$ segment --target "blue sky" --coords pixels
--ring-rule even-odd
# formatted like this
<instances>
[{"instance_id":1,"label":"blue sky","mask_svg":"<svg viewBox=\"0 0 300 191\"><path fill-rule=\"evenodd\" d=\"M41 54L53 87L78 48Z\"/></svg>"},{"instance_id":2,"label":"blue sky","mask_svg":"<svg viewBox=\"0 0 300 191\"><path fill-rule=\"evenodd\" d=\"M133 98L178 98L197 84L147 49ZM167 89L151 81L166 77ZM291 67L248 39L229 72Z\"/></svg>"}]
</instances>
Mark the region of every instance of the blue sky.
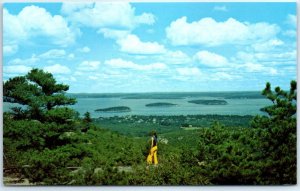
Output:
<instances>
[{"instance_id":1,"label":"blue sky","mask_svg":"<svg viewBox=\"0 0 300 191\"><path fill-rule=\"evenodd\" d=\"M52 73L58 82L70 85L70 92L76 93L83 92L89 93L142 92L168 92L191 91L195 92L216 91L237 91L262 90L268 80L273 85L288 89L290 81L296 79L296 3L178 3L99 3L6 3L3 7L3 81L7 80L12 77L26 74L31 68L39 68Z\"/></svg>"}]
</instances>

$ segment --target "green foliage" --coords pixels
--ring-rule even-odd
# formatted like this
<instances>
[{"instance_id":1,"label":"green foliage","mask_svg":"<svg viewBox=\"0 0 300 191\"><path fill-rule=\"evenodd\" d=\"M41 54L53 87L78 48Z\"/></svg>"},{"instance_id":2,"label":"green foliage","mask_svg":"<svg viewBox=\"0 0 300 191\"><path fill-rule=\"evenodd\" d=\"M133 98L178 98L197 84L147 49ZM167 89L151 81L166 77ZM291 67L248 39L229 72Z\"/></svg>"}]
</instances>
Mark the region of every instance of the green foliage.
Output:
<instances>
[{"instance_id":1,"label":"green foliage","mask_svg":"<svg viewBox=\"0 0 300 191\"><path fill-rule=\"evenodd\" d=\"M68 90L70 86L61 84L56 84L56 80L54 79L52 74L39 69L32 69L26 76L26 77L29 81L33 82L37 85L42 88L42 90L43 94L49 96L49 95L53 95L55 93L62 93Z\"/></svg>"},{"instance_id":2,"label":"green foliage","mask_svg":"<svg viewBox=\"0 0 300 191\"><path fill-rule=\"evenodd\" d=\"M65 166L69 160L69 157L70 153L68 152L61 152L64 150L52 150L46 149L40 152L36 151L26 153L28 158L26 162L28 166L28 167L24 169L24 175L29 178L30 183L31 182L35 182L39 184L54 185L66 184L67 183L69 179L69 175L68 171L65 167Z\"/></svg>"},{"instance_id":3,"label":"green foliage","mask_svg":"<svg viewBox=\"0 0 300 191\"><path fill-rule=\"evenodd\" d=\"M84 123L83 129L82 127L81 129L82 132L86 132L90 129L92 120L89 112L88 112L84 113L83 123Z\"/></svg>"},{"instance_id":4,"label":"green foliage","mask_svg":"<svg viewBox=\"0 0 300 191\"><path fill-rule=\"evenodd\" d=\"M67 97L63 94L69 89L68 85L61 84L57 84L52 74L38 69L33 69L25 76L21 76L12 78L5 82L3 86L3 91L4 101L9 102L22 104L27 107L21 109L19 108L14 109L13 113L16 119L21 119L29 118L38 120L42 121L53 120L49 119L45 116L47 112L59 106L74 104L76 103L76 99Z\"/></svg>"},{"instance_id":5,"label":"green foliage","mask_svg":"<svg viewBox=\"0 0 300 191\"><path fill-rule=\"evenodd\" d=\"M256 149L258 143L255 134L255 130L247 128L228 128L216 123L210 128L204 129L199 132L199 150L198 157L199 163L203 165L201 172L208 175L211 183L223 185L226 184L257 184L260 182L257 178L260 174L260 170L253 166L259 159L260 153Z\"/></svg>"},{"instance_id":6,"label":"green foliage","mask_svg":"<svg viewBox=\"0 0 300 191\"><path fill-rule=\"evenodd\" d=\"M19 77L16 77L8 80L8 81L4 83L3 87L3 91L4 101L22 104L23 105L31 105L35 96L40 96L40 91L38 90L38 86L34 84L32 84L23 76Z\"/></svg>"},{"instance_id":7,"label":"green foliage","mask_svg":"<svg viewBox=\"0 0 300 191\"><path fill-rule=\"evenodd\" d=\"M265 108L268 116L256 116L248 126L250 116L231 116L209 115L183 116L148 116L114 117L106 119L91 119L90 113L85 113L83 119L79 119L78 114L71 109L61 106L71 102L66 101L62 93L69 88L65 85L57 85L51 74L38 70L34 70L25 77L19 77L9 80L5 88L7 99L13 102L22 103L28 107L15 108L13 113L4 113L3 143L4 147L4 169L14 168L31 182L43 185L229 185L258 185L281 184L296 184L296 82L292 80L290 91L283 91L278 87L272 92L270 82L262 93L271 100L274 104ZM146 160L149 150L149 134L154 129L158 134L158 166L147 165ZM17 95L21 88L25 88L25 95ZM197 128L180 128L182 123L186 126L192 125ZM37 119L38 114L44 120ZM122 133L111 132L115 130Z\"/></svg>"},{"instance_id":8,"label":"green foliage","mask_svg":"<svg viewBox=\"0 0 300 191\"><path fill-rule=\"evenodd\" d=\"M36 121L22 121L24 120L16 121L8 120L8 116L4 116L4 126L3 133L4 141L8 143L3 145L5 150L6 148L5 146L11 147L15 147L16 149L25 150L32 148L34 148L38 150L41 150L45 145L45 140L43 136L43 126L40 122Z\"/></svg>"},{"instance_id":9,"label":"green foliage","mask_svg":"<svg viewBox=\"0 0 300 191\"><path fill-rule=\"evenodd\" d=\"M74 110L67 107L60 107L58 108L54 108L45 112L45 117L46 121L58 123L56 124L62 124L69 123L75 120L76 118L76 112Z\"/></svg>"},{"instance_id":10,"label":"green foliage","mask_svg":"<svg viewBox=\"0 0 300 191\"><path fill-rule=\"evenodd\" d=\"M264 111L269 114L270 118L274 120L286 120L291 118L295 115L296 111L296 97L297 99L296 90L296 81L292 81L290 87L290 91L288 92L283 90L282 91L280 87L276 87L274 93L271 89L271 85L268 81L265 88L262 93L264 95L270 100L273 102L273 105L263 108L263 112Z\"/></svg>"},{"instance_id":11,"label":"green foliage","mask_svg":"<svg viewBox=\"0 0 300 191\"><path fill-rule=\"evenodd\" d=\"M92 121L90 114L90 112L86 112L84 115L83 121L87 123L91 123Z\"/></svg>"},{"instance_id":12,"label":"green foliage","mask_svg":"<svg viewBox=\"0 0 300 191\"><path fill-rule=\"evenodd\" d=\"M291 81L290 91L284 91L279 88L281 87L276 87L274 93L271 89L271 84L267 83L265 88L262 93L264 95L274 103L270 106L263 109L268 113L269 117L263 117L257 116L252 122L251 126L257 130L261 143L260 148L262 155L262 173L263 181L267 184L287 184L296 183L296 107L296 81Z\"/></svg>"}]
</instances>

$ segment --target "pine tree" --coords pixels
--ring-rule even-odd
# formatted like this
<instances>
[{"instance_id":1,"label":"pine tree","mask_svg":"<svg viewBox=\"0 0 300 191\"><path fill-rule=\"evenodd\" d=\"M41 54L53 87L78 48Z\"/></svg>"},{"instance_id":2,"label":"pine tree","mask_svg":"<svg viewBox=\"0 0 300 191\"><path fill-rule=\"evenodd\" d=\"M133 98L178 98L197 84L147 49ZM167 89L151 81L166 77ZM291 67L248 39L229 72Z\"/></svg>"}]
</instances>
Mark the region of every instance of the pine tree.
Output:
<instances>
[{"instance_id":1,"label":"pine tree","mask_svg":"<svg viewBox=\"0 0 300 191\"><path fill-rule=\"evenodd\" d=\"M32 69L27 75L15 77L5 82L3 87L4 91L3 94L5 103L6 102L18 103L24 106L24 107L13 108L14 117L19 119L24 118L35 119L41 121L53 120L54 118L58 120L57 122L65 122L76 113L72 110L67 108L63 108L62 106L71 105L76 103L76 99L65 96L65 92L68 91L69 87L68 85L60 84L57 83L52 74L39 69Z\"/></svg>"},{"instance_id":2,"label":"pine tree","mask_svg":"<svg viewBox=\"0 0 300 191\"><path fill-rule=\"evenodd\" d=\"M257 146L261 149L262 157L260 162L262 171L263 182L267 184L296 184L296 101L297 97L296 93L297 85L296 81L291 81L289 91L283 91L280 87L276 87L274 92L271 89L271 84L268 82L262 94L272 101L273 104L262 109L262 111L266 112L269 116L259 116L255 117L251 124L253 128L257 128L258 136L260 139L260 145Z\"/></svg>"}]
</instances>

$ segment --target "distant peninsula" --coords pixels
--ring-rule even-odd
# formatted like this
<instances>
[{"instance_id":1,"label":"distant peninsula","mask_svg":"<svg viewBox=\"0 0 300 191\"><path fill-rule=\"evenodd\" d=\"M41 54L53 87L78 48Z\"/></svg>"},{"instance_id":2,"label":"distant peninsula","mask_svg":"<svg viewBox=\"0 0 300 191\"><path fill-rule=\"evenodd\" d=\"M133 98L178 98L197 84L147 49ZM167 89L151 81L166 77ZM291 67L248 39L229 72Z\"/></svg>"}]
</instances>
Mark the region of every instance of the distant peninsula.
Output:
<instances>
[{"instance_id":1,"label":"distant peninsula","mask_svg":"<svg viewBox=\"0 0 300 191\"><path fill-rule=\"evenodd\" d=\"M177 104L170 103L164 102L158 102L156 103L152 103L144 105L147 107L165 107L176 106Z\"/></svg>"},{"instance_id":2,"label":"distant peninsula","mask_svg":"<svg viewBox=\"0 0 300 191\"><path fill-rule=\"evenodd\" d=\"M119 106L115 107L111 107L99 109L94 110L97 112L129 112L132 110L128 107L124 106Z\"/></svg>"},{"instance_id":3,"label":"distant peninsula","mask_svg":"<svg viewBox=\"0 0 300 191\"><path fill-rule=\"evenodd\" d=\"M223 100L192 100L187 102L192 103L204 105L226 105L228 104L227 101Z\"/></svg>"}]
</instances>

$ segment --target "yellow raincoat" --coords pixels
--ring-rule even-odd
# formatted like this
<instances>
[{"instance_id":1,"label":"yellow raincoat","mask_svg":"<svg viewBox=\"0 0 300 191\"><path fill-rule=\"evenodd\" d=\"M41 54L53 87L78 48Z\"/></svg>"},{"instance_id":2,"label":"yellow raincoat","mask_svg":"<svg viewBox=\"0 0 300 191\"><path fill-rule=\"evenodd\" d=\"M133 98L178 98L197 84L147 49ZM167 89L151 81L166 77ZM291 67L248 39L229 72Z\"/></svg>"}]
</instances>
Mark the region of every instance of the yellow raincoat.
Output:
<instances>
[{"instance_id":1,"label":"yellow raincoat","mask_svg":"<svg viewBox=\"0 0 300 191\"><path fill-rule=\"evenodd\" d=\"M147 163L150 164L156 164L154 165L158 164L157 153L157 148L158 150L157 143L154 147L154 137L152 137L151 140L151 148L149 154L147 158Z\"/></svg>"}]
</instances>

